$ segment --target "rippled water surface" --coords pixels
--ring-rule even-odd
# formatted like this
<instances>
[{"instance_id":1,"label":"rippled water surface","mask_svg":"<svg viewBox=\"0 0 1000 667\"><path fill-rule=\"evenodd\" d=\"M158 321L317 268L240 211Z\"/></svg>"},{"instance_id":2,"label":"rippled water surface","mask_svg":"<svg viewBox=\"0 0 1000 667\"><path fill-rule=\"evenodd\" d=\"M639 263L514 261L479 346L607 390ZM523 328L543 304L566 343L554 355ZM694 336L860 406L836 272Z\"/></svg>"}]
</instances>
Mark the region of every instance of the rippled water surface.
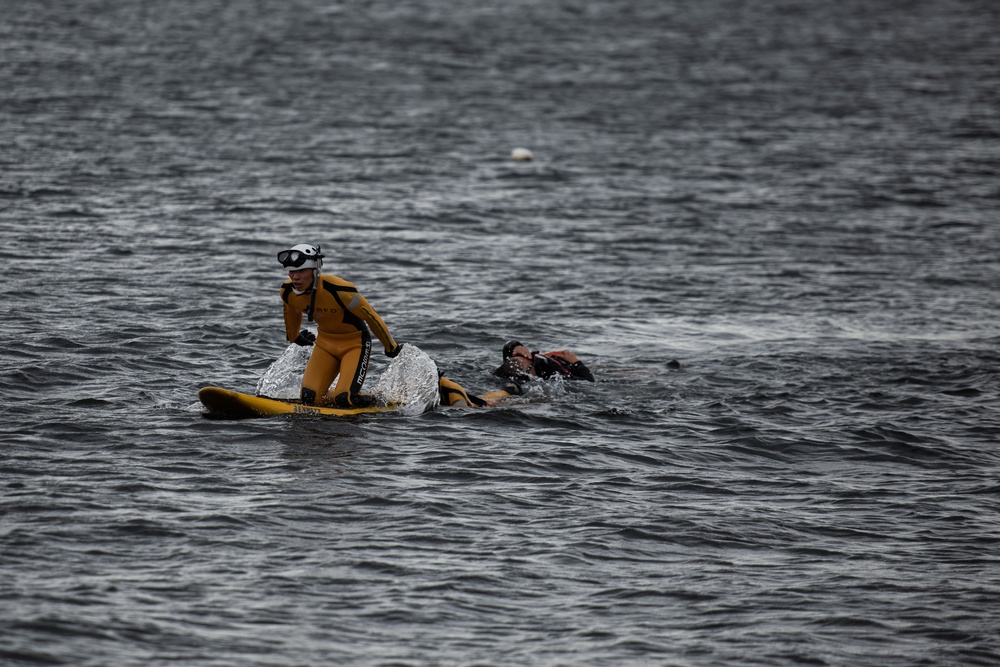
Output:
<instances>
[{"instance_id":1,"label":"rippled water surface","mask_svg":"<svg viewBox=\"0 0 1000 667\"><path fill-rule=\"evenodd\" d=\"M12 665L994 665L1000 662L1000 456L1000 113L1000 8L990 0L891 2L602 0L555 2L176 0L160 2L13 0L0 17L0 213L3 313L0 323L0 663ZM447 374L478 393L499 387L490 373L506 340L516 337L541 350L569 347L586 360L598 383L545 383L495 409L375 415L343 420L206 420L195 395L206 384L250 392L284 347L275 252L299 241L323 244L330 271L355 282L399 338L427 352ZM534 162L511 161L516 147L530 148ZM387 367L377 353L372 378Z\"/></svg>"}]
</instances>

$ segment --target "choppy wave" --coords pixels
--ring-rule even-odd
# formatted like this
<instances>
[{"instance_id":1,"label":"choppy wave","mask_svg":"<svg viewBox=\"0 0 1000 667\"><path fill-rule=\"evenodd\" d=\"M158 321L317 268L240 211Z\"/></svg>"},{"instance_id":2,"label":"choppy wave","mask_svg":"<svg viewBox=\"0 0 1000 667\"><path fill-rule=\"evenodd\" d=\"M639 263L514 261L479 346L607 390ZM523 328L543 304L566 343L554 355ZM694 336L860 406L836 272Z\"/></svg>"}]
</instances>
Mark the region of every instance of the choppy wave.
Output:
<instances>
[{"instance_id":1,"label":"choppy wave","mask_svg":"<svg viewBox=\"0 0 1000 667\"><path fill-rule=\"evenodd\" d=\"M0 28L0 217L3 302L0 404L0 661L5 664L376 665L993 665L1000 661L997 626L998 314L998 10L986 0L900 5L888 2L533 3L469 6L430 0L345 4L177 0L162 6L92 0L72 7L48 1L21 4ZM426 353L417 369L374 355L368 388L431 392L402 398L420 409L345 419L204 420L196 391L207 384L293 396L306 351L287 348L281 321L275 249L303 240L330 248L328 270L355 282L401 340ZM571 347L593 368L597 383L548 381L489 410L427 409L437 369L477 394L496 389L501 346L513 337L541 350ZM530 147L534 162L510 161L516 146Z\"/></svg>"}]
</instances>

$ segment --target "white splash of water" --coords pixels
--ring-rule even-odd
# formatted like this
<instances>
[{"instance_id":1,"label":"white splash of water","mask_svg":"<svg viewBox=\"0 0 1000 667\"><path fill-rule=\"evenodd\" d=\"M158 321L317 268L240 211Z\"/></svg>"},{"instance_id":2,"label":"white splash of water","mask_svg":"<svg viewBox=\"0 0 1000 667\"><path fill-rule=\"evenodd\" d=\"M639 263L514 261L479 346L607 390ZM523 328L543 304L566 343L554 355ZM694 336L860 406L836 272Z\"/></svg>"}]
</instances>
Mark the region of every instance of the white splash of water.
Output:
<instances>
[{"instance_id":1,"label":"white splash of water","mask_svg":"<svg viewBox=\"0 0 1000 667\"><path fill-rule=\"evenodd\" d=\"M436 364L427 354L412 344L407 343L380 376L374 386L372 392L380 401L397 404L397 410L407 414L418 414L435 409L440 403L438 383L438 373Z\"/></svg>"},{"instance_id":2,"label":"white splash of water","mask_svg":"<svg viewBox=\"0 0 1000 667\"><path fill-rule=\"evenodd\" d=\"M281 356L272 363L258 381L256 392L257 396L265 396L277 399L298 399L300 395L301 384L304 371L312 352L312 346L305 347L294 344L290 344L284 351Z\"/></svg>"},{"instance_id":3,"label":"white splash of water","mask_svg":"<svg viewBox=\"0 0 1000 667\"><path fill-rule=\"evenodd\" d=\"M397 410L406 414L419 414L436 408L440 404L437 366L428 355L417 347L408 343L389 364L369 390L380 402L397 404ZM268 368L257 382L256 395L291 401L299 398L303 373L314 348L291 344L284 351Z\"/></svg>"}]
</instances>

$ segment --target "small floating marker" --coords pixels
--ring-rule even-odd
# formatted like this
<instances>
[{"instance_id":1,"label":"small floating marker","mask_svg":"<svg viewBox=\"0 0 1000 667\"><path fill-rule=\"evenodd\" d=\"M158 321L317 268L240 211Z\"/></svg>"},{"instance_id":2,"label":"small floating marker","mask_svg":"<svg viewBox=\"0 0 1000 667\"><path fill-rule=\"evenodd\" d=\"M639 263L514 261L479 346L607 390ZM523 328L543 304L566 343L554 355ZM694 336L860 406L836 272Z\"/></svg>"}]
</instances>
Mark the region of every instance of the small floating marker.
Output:
<instances>
[{"instance_id":1,"label":"small floating marker","mask_svg":"<svg viewBox=\"0 0 1000 667\"><path fill-rule=\"evenodd\" d=\"M534 157L533 152L526 148L514 148L511 154L511 159L515 161L522 161L524 162L533 161Z\"/></svg>"},{"instance_id":2,"label":"small floating marker","mask_svg":"<svg viewBox=\"0 0 1000 667\"><path fill-rule=\"evenodd\" d=\"M667 362L667 368L674 370L680 369L682 367L681 366L680 362L674 359Z\"/></svg>"}]
</instances>

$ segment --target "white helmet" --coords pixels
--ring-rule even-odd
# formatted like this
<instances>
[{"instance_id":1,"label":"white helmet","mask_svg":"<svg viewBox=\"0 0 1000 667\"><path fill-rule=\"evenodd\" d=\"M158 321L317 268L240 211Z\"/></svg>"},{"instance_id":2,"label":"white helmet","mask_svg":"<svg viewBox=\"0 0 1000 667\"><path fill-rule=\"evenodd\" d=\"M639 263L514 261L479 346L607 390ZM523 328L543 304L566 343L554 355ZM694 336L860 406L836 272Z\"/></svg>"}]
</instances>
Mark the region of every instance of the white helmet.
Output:
<instances>
[{"instance_id":1,"label":"white helmet","mask_svg":"<svg viewBox=\"0 0 1000 667\"><path fill-rule=\"evenodd\" d=\"M310 268L319 270L322 266L322 262L323 256L320 251L320 246L314 246L307 244L299 244L288 250L281 251L277 255L278 261L286 268L290 270L294 270Z\"/></svg>"}]
</instances>

